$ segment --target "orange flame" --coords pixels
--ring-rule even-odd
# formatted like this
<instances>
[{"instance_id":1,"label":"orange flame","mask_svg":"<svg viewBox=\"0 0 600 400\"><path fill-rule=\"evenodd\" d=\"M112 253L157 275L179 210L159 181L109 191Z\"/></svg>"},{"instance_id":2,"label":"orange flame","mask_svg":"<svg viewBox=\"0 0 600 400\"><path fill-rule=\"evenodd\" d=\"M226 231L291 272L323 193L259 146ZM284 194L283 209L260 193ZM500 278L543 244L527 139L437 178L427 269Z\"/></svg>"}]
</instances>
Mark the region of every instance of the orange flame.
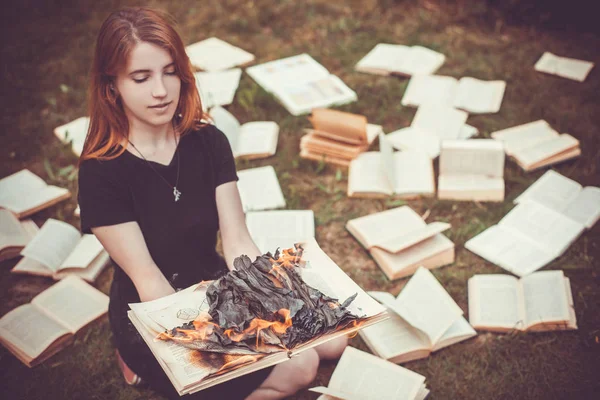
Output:
<instances>
[{"instance_id":1,"label":"orange flame","mask_svg":"<svg viewBox=\"0 0 600 400\"><path fill-rule=\"evenodd\" d=\"M256 337L256 346L260 347L260 337L263 330L269 329L274 333L278 335L284 334L289 327L292 326L292 319L290 316L290 311L287 309L281 309L276 313L285 319L283 322L277 321L269 321L258 318L254 318L250 323L248 327L241 332L237 332L233 329L228 329L223 332L226 335L232 340L238 342L243 340L250 336L255 335Z\"/></svg>"}]
</instances>

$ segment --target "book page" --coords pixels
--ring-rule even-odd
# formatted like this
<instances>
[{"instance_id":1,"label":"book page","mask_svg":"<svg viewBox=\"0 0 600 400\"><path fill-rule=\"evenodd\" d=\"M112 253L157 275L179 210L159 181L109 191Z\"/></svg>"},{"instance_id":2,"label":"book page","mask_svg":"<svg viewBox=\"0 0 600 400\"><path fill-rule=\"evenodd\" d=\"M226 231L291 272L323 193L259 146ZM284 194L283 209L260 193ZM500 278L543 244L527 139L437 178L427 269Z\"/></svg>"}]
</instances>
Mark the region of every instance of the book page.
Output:
<instances>
[{"instance_id":1,"label":"book page","mask_svg":"<svg viewBox=\"0 0 600 400\"><path fill-rule=\"evenodd\" d=\"M274 169L271 165L255 168L238 171L239 182L237 182L244 211L258 211L285 207L286 203Z\"/></svg>"},{"instance_id":2,"label":"book page","mask_svg":"<svg viewBox=\"0 0 600 400\"><path fill-rule=\"evenodd\" d=\"M309 238L313 238L315 235L314 214L312 210L279 210L275 211L270 211L248 212L246 215L246 222L250 235L263 254L268 251L274 253L278 247L283 248L293 247L294 243L302 242Z\"/></svg>"},{"instance_id":3,"label":"book page","mask_svg":"<svg viewBox=\"0 0 600 400\"><path fill-rule=\"evenodd\" d=\"M520 285L518 279L510 275L494 274L484 274L480 275L475 275L468 280L468 288L469 318L471 325L477 328L493 328L516 329L523 330L525 327L525 311L523 307L523 299Z\"/></svg>"},{"instance_id":4,"label":"book page","mask_svg":"<svg viewBox=\"0 0 600 400\"><path fill-rule=\"evenodd\" d=\"M535 146L530 147L517 151L513 154L520 164L527 166L540 162L543 160L575 147L579 146L579 141L570 135L566 134L562 134L555 138L539 143Z\"/></svg>"},{"instance_id":5,"label":"book page","mask_svg":"<svg viewBox=\"0 0 600 400\"><path fill-rule=\"evenodd\" d=\"M443 64L445 60L445 56L442 54L422 46L411 46L407 56L404 58L399 65L399 72L411 75L430 75L435 73Z\"/></svg>"},{"instance_id":6,"label":"book page","mask_svg":"<svg viewBox=\"0 0 600 400\"><path fill-rule=\"evenodd\" d=\"M490 177L481 175L471 175L465 174L463 175L439 175L438 186L438 193L441 199L442 197L442 192L481 192L485 191L494 192L498 192L503 195L505 186L503 178ZM472 197L477 197L474 193Z\"/></svg>"},{"instance_id":7,"label":"book page","mask_svg":"<svg viewBox=\"0 0 600 400\"><path fill-rule=\"evenodd\" d=\"M63 188L59 188L55 186L49 186L39 177L32 173L28 169L24 169L0 180L0 207L8 209L17 214L22 214L28 210L33 209L47 203L49 203L58 198L68 195L69 191Z\"/></svg>"},{"instance_id":8,"label":"book page","mask_svg":"<svg viewBox=\"0 0 600 400\"><path fill-rule=\"evenodd\" d=\"M401 72L406 73L404 69L399 68L402 62L402 60L407 58L410 50L409 46L379 43L356 64L355 69L358 71L384 74L388 74L391 72Z\"/></svg>"},{"instance_id":9,"label":"book page","mask_svg":"<svg viewBox=\"0 0 600 400\"><path fill-rule=\"evenodd\" d=\"M432 160L439 156L440 150L440 140L438 137L419 130L412 127L407 127L390 133L386 135L386 139L391 143L393 147L399 150L406 151L420 152L424 154Z\"/></svg>"},{"instance_id":10,"label":"book page","mask_svg":"<svg viewBox=\"0 0 600 400\"><path fill-rule=\"evenodd\" d=\"M57 272L53 274L52 278L56 280L60 280L70 275L76 276L90 283L95 282L98 277L103 270L108 265L110 258L106 251L102 250L97 256L96 258L92 260L86 268L67 268L61 269Z\"/></svg>"},{"instance_id":11,"label":"book page","mask_svg":"<svg viewBox=\"0 0 600 400\"><path fill-rule=\"evenodd\" d=\"M399 235L398 236L377 242L375 246L392 253L397 253L434 236L446 230L450 229L451 225L449 223L441 222L433 222L424 226Z\"/></svg>"},{"instance_id":12,"label":"book page","mask_svg":"<svg viewBox=\"0 0 600 400\"><path fill-rule=\"evenodd\" d=\"M565 278L562 271L541 271L522 278L521 281L526 317L526 324L529 326L539 323L547 323L568 322L570 318L569 309L569 302L565 288Z\"/></svg>"},{"instance_id":13,"label":"book page","mask_svg":"<svg viewBox=\"0 0 600 400\"><path fill-rule=\"evenodd\" d=\"M211 72L199 72L193 73L196 79L196 83L202 102L203 108L208 109L214 106L221 105L227 105L232 103L240 81L242 70L238 68L228 70Z\"/></svg>"},{"instance_id":14,"label":"book page","mask_svg":"<svg viewBox=\"0 0 600 400\"><path fill-rule=\"evenodd\" d=\"M57 269L58 270L66 268L80 268L82 269L88 267L93 260L103 251L103 246L93 234L84 234L75 246L73 250Z\"/></svg>"},{"instance_id":15,"label":"book page","mask_svg":"<svg viewBox=\"0 0 600 400\"><path fill-rule=\"evenodd\" d=\"M503 177L505 156L502 144L490 139L473 139L471 140L447 140L442 143L440 157L440 175L482 175L490 177Z\"/></svg>"},{"instance_id":16,"label":"book page","mask_svg":"<svg viewBox=\"0 0 600 400\"><path fill-rule=\"evenodd\" d=\"M43 264L35 260L28 257L23 257L15 266L10 272L17 273L30 274L34 275L43 276L52 276L53 271L51 270Z\"/></svg>"},{"instance_id":17,"label":"book page","mask_svg":"<svg viewBox=\"0 0 600 400\"><path fill-rule=\"evenodd\" d=\"M466 242L465 248L485 259L513 273L518 276L524 276L544 266L554 259L556 255L527 236L519 232L512 229L508 229L501 225L494 225Z\"/></svg>"},{"instance_id":18,"label":"book page","mask_svg":"<svg viewBox=\"0 0 600 400\"><path fill-rule=\"evenodd\" d=\"M73 276L69 276L55 284L35 297L31 303L66 327L73 333L107 312L109 299L108 296L96 289L79 278Z\"/></svg>"},{"instance_id":19,"label":"book page","mask_svg":"<svg viewBox=\"0 0 600 400\"><path fill-rule=\"evenodd\" d=\"M600 188L596 187L584 187L578 194L573 201L569 203L567 207L563 209L563 214L572 219L584 225L590 230L596 222L600 219Z\"/></svg>"},{"instance_id":20,"label":"book page","mask_svg":"<svg viewBox=\"0 0 600 400\"><path fill-rule=\"evenodd\" d=\"M46 222L40 229L36 235L21 252L23 256L31 258L45 265L53 271L57 270L75 248L81 237L77 229L67 223L50 218Z\"/></svg>"},{"instance_id":21,"label":"book page","mask_svg":"<svg viewBox=\"0 0 600 400\"><path fill-rule=\"evenodd\" d=\"M69 330L43 313L34 306L30 304L26 304L12 310L3 316L0 320L0 336L31 358L36 358L57 339L65 335L70 334Z\"/></svg>"},{"instance_id":22,"label":"book page","mask_svg":"<svg viewBox=\"0 0 600 400\"><path fill-rule=\"evenodd\" d=\"M420 267L399 294L395 302L394 311L404 318L407 322L427 335L431 346L436 343L457 319L464 313L429 270Z\"/></svg>"},{"instance_id":23,"label":"book page","mask_svg":"<svg viewBox=\"0 0 600 400\"><path fill-rule=\"evenodd\" d=\"M364 237L368 249L379 244L419 229L427 225L420 216L408 206L404 206L364 216L348 221L347 225Z\"/></svg>"},{"instance_id":24,"label":"book page","mask_svg":"<svg viewBox=\"0 0 600 400\"><path fill-rule=\"evenodd\" d=\"M566 57L560 57L548 52L544 52L544 53L534 66L534 70L556 75L581 82L585 80L590 71L593 67L595 63Z\"/></svg>"},{"instance_id":25,"label":"book page","mask_svg":"<svg viewBox=\"0 0 600 400\"><path fill-rule=\"evenodd\" d=\"M396 171L394 157L394 150L390 142L388 142L384 134L380 132L379 139L380 153L381 157L380 172L386 179L389 188L394 189L396 182Z\"/></svg>"},{"instance_id":26,"label":"book page","mask_svg":"<svg viewBox=\"0 0 600 400\"><path fill-rule=\"evenodd\" d=\"M392 186L384 172L385 168L383 164L382 152L364 152L350 162L348 176L348 196L351 197L361 193L379 193L389 195L393 193Z\"/></svg>"},{"instance_id":27,"label":"book page","mask_svg":"<svg viewBox=\"0 0 600 400\"><path fill-rule=\"evenodd\" d=\"M468 117L468 113L443 104L424 104L418 108L416 113L411 123L411 127L419 131L436 136L441 140L448 139L458 139Z\"/></svg>"},{"instance_id":28,"label":"book page","mask_svg":"<svg viewBox=\"0 0 600 400\"><path fill-rule=\"evenodd\" d=\"M467 339L477 335L476 331L473 328L467 321L464 317L460 317L460 318L456 320L433 347L432 351L437 351L441 349L451 345Z\"/></svg>"},{"instance_id":29,"label":"book page","mask_svg":"<svg viewBox=\"0 0 600 400\"><path fill-rule=\"evenodd\" d=\"M366 132L367 142L369 145L373 143L375 139L375 138L379 137L379 134L385 134L381 125L372 124L368 123L366 128Z\"/></svg>"},{"instance_id":30,"label":"book page","mask_svg":"<svg viewBox=\"0 0 600 400\"><path fill-rule=\"evenodd\" d=\"M427 104L440 104L448 106L453 106L454 100L458 86L458 82L455 78L447 76L427 75L415 75L410 80L401 102L402 106L409 106L418 107Z\"/></svg>"},{"instance_id":31,"label":"book page","mask_svg":"<svg viewBox=\"0 0 600 400\"><path fill-rule=\"evenodd\" d=\"M255 57L250 53L238 47L232 45L222 40L215 37L211 37L202 41L186 46L185 50L192 64L198 68L207 71L216 71L225 70L239 65L243 65L253 61Z\"/></svg>"},{"instance_id":32,"label":"book page","mask_svg":"<svg viewBox=\"0 0 600 400\"><path fill-rule=\"evenodd\" d=\"M544 142L560 136L545 120L538 120L536 121L508 128L491 133L492 138L503 142L506 154L510 156L525 149L530 148Z\"/></svg>"},{"instance_id":33,"label":"book page","mask_svg":"<svg viewBox=\"0 0 600 400\"><path fill-rule=\"evenodd\" d=\"M577 198L582 188L580 184L573 180L568 178L553 170L549 170L537 180L520 195L513 202L519 204L526 201L533 201L557 211L563 211L572 202Z\"/></svg>"},{"instance_id":34,"label":"book page","mask_svg":"<svg viewBox=\"0 0 600 400\"><path fill-rule=\"evenodd\" d=\"M13 246L17 247L24 246L30 241L30 237L23 227L18 219L8 210L0 209L0 250L4 248Z\"/></svg>"},{"instance_id":35,"label":"book page","mask_svg":"<svg viewBox=\"0 0 600 400\"><path fill-rule=\"evenodd\" d=\"M583 225L572 220L555 211L536 203L526 202L516 206L501 220L499 224L514 231L518 231L537 243L541 247L556 257L562 254L576 239L581 234L585 228Z\"/></svg>"},{"instance_id":36,"label":"book page","mask_svg":"<svg viewBox=\"0 0 600 400\"><path fill-rule=\"evenodd\" d=\"M210 116L213 120L215 126L225 134L231 146L234 155L237 155L239 148L239 142L241 127L239 121L229 112L225 109L219 106L216 106L210 109Z\"/></svg>"},{"instance_id":37,"label":"book page","mask_svg":"<svg viewBox=\"0 0 600 400\"><path fill-rule=\"evenodd\" d=\"M475 127L468 124L464 124L459 134L458 139L468 139L479 134L479 130Z\"/></svg>"},{"instance_id":38,"label":"book page","mask_svg":"<svg viewBox=\"0 0 600 400\"><path fill-rule=\"evenodd\" d=\"M62 142L66 144L70 142L73 152L79 157L81 154L89 126L90 122L90 117L80 117L64 125L58 127L54 129L54 133Z\"/></svg>"},{"instance_id":39,"label":"book page","mask_svg":"<svg viewBox=\"0 0 600 400\"><path fill-rule=\"evenodd\" d=\"M499 112L503 97L506 85L506 81L485 81L469 77L464 77L459 80L457 91L453 106L464 109L472 113L494 113Z\"/></svg>"},{"instance_id":40,"label":"book page","mask_svg":"<svg viewBox=\"0 0 600 400\"><path fill-rule=\"evenodd\" d=\"M393 156L394 182L394 193L402 195L411 195L415 194L424 195L434 195L435 189L434 173L432 160L426 155L420 152L412 151L395 152Z\"/></svg>"},{"instance_id":41,"label":"book page","mask_svg":"<svg viewBox=\"0 0 600 400\"><path fill-rule=\"evenodd\" d=\"M242 125L240 135L238 140L237 155L241 156L250 155L271 155L275 154L278 140L279 128L276 122L268 121L257 121L253 122L249 122Z\"/></svg>"},{"instance_id":42,"label":"book page","mask_svg":"<svg viewBox=\"0 0 600 400\"><path fill-rule=\"evenodd\" d=\"M299 55L276 60L246 68L246 71L256 82L268 92L272 92L282 86L289 85L291 81L296 84L301 85L309 81L321 79L327 77L329 73L326 68L313 59L310 55L305 53Z\"/></svg>"}]
</instances>

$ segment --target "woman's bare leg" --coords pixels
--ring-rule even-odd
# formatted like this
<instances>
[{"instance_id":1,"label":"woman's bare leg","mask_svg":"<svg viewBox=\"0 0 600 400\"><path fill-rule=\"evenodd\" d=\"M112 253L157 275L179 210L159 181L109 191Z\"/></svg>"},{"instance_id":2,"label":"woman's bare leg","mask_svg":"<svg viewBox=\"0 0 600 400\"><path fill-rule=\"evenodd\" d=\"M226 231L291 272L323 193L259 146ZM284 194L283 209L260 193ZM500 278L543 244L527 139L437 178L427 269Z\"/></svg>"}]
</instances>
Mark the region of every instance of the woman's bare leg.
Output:
<instances>
[{"instance_id":1,"label":"woman's bare leg","mask_svg":"<svg viewBox=\"0 0 600 400\"><path fill-rule=\"evenodd\" d=\"M348 344L348 337L344 335L344 336L334 339L315 347L315 349L319 356L320 360L335 360L341 357L344 350Z\"/></svg>"}]
</instances>

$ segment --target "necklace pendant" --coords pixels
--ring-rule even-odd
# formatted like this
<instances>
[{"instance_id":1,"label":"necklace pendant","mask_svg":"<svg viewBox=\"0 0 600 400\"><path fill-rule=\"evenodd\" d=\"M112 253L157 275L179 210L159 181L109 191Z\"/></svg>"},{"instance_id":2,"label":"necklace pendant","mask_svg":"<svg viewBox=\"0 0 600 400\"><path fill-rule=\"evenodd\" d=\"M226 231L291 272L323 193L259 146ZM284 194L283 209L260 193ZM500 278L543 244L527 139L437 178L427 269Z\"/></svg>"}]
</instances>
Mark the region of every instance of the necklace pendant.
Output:
<instances>
[{"instance_id":1,"label":"necklace pendant","mask_svg":"<svg viewBox=\"0 0 600 400\"><path fill-rule=\"evenodd\" d=\"M173 189L174 200L176 203L179 199L181 195L181 193L175 186Z\"/></svg>"}]
</instances>

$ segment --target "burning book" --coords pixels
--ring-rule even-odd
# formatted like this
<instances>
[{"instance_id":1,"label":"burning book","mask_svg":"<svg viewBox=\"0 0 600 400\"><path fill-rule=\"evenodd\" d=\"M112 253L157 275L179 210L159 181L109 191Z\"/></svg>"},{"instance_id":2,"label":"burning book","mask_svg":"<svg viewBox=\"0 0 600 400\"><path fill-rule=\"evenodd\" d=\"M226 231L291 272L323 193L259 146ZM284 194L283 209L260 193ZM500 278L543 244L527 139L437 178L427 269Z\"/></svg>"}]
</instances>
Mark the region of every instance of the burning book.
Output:
<instances>
[{"instance_id":1,"label":"burning book","mask_svg":"<svg viewBox=\"0 0 600 400\"><path fill-rule=\"evenodd\" d=\"M384 307L372 299L337 266L319 247L314 239L300 247L258 257L254 262L244 255L234 261L235 270L214 282L204 282L172 295L151 302L131 304L130 318L150 348L180 394L192 393L226 381L282 362L298 353L387 318ZM328 285L335 281L335 291Z\"/></svg>"}]
</instances>

